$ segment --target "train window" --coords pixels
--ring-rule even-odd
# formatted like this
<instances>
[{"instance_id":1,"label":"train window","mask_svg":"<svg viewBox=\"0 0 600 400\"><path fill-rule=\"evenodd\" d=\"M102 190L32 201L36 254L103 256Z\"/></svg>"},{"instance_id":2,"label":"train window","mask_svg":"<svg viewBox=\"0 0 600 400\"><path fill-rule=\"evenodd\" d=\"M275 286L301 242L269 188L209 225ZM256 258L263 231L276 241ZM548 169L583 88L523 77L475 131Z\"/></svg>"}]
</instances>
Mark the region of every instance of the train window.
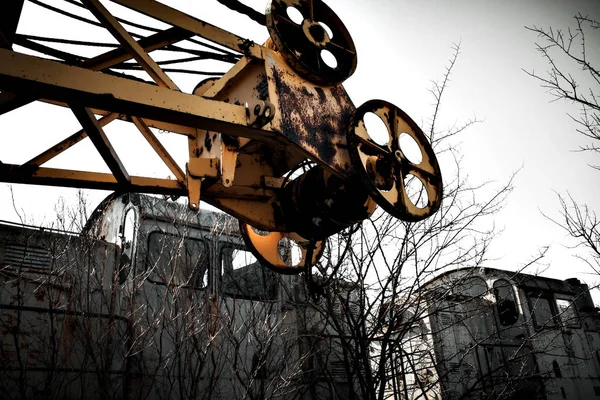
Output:
<instances>
[{"instance_id":1,"label":"train window","mask_svg":"<svg viewBox=\"0 0 600 400\"><path fill-rule=\"evenodd\" d=\"M454 293L468 296L474 298L485 296L488 291L487 283L482 278L478 277L469 277L456 283L455 287L453 289Z\"/></svg>"},{"instance_id":2,"label":"train window","mask_svg":"<svg viewBox=\"0 0 600 400\"><path fill-rule=\"evenodd\" d=\"M560 367L557 361L555 359L552 363L552 367L556 378L562 378L562 373L560 369Z\"/></svg>"},{"instance_id":3,"label":"train window","mask_svg":"<svg viewBox=\"0 0 600 400\"><path fill-rule=\"evenodd\" d=\"M556 326L555 315L555 310L552 304L553 303L549 297L544 297L544 295L539 293L531 293L528 297L530 309L532 313L535 327L539 329L544 328L553 328Z\"/></svg>"},{"instance_id":4,"label":"train window","mask_svg":"<svg viewBox=\"0 0 600 400\"><path fill-rule=\"evenodd\" d=\"M567 327L578 327L580 326L579 322L572 298L569 299L565 298L557 298L556 303L558 315L563 325Z\"/></svg>"},{"instance_id":5,"label":"train window","mask_svg":"<svg viewBox=\"0 0 600 400\"><path fill-rule=\"evenodd\" d=\"M509 326L517 322L519 314L513 289L510 283L505 280L496 280L493 285L496 302L496 307L500 324L503 326Z\"/></svg>"},{"instance_id":6,"label":"train window","mask_svg":"<svg viewBox=\"0 0 600 400\"><path fill-rule=\"evenodd\" d=\"M160 232L152 232L148 237L148 250L147 263L146 267L149 272L149 281L156 284L188 286L202 288L208 286L208 273L209 259L207 246L205 242L201 240L187 237L185 238Z\"/></svg>"},{"instance_id":7,"label":"train window","mask_svg":"<svg viewBox=\"0 0 600 400\"><path fill-rule=\"evenodd\" d=\"M119 278L119 283L123 284L130 273L134 258L134 251L136 227L136 214L134 209L129 209L126 213L123 222L121 234L121 251L118 274Z\"/></svg>"},{"instance_id":8,"label":"train window","mask_svg":"<svg viewBox=\"0 0 600 400\"><path fill-rule=\"evenodd\" d=\"M229 244L221 249L221 286L223 294L235 297L264 300L274 300L276 297L276 281L274 273L262 266L250 252L246 250Z\"/></svg>"}]
</instances>

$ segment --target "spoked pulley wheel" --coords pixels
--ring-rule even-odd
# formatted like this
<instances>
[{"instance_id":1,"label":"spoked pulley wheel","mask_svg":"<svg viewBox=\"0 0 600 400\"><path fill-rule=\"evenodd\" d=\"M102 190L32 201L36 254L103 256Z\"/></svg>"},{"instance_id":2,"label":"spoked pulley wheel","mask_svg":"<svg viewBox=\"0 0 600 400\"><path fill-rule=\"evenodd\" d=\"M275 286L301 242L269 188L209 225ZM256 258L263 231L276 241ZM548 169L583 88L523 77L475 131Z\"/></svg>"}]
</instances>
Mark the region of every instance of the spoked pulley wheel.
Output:
<instances>
[{"instance_id":1,"label":"spoked pulley wheel","mask_svg":"<svg viewBox=\"0 0 600 400\"><path fill-rule=\"evenodd\" d=\"M336 14L320 0L272 0L266 11L266 17L267 27L276 48L293 68L299 74L317 84L328 85L340 83L352 75L356 67L357 59L355 46L348 31Z\"/></svg>"},{"instance_id":2,"label":"spoked pulley wheel","mask_svg":"<svg viewBox=\"0 0 600 400\"><path fill-rule=\"evenodd\" d=\"M353 166L364 179L371 196L385 211L400 219L410 221L419 221L432 215L440 207L443 189L441 172L435 155L424 133L410 117L397 107L388 102L380 100L371 100L359 107L351 120L348 133L348 143ZM383 132L376 132L377 124L384 125ZM371 119L365 124L366 116Z\"/></svg>"},{"instance_id":3,"label":"spoked pulley wheel","mask_svg":"<svg viewBox=\"0 0 600 400\"><path fill-rule=\"evenodd\" d=\"M324 241L315 241L312 243L308 240L295 233L283 232L273 232L257 230L244 222L240 220L240 230L247 247L261 263L273 271L284 274L297 274L305 270L306 262L309 251L309 246L313 245L311 261L308 263L311 266L315 265L323 254L324 248Z\"/></svg>"}]
</instances>

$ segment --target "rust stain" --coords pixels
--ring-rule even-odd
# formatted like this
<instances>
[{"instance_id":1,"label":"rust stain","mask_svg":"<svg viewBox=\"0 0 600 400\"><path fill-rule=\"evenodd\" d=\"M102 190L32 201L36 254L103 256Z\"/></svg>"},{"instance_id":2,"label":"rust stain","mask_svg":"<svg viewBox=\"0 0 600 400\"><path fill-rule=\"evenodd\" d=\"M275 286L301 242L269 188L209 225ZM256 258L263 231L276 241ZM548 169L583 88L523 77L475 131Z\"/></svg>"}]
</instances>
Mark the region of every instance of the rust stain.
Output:
<instances>
[{"instance_id":1,"label":"rust stain","mask_svg":"<svg viewBox=\"0 0 600 400\"><path fill-rule=\"evenodd\" d=\"M280 106L282 134L319 157L325 164L334 165L350 174L352 170L350 163L345 160L346 157L338 157L338 151L347 151L346 134L348 124L354 111L354 107L341 85L323 88L318 86L308 85L294 77L283 77L284 72L280 71L274 66L272 70Z\"/></svg>"},{"instance_id":2,"label":"rust stain","mask_svg":"<svg viewBox=\"0 0 600 400\"><path fill-rule=\"evenodd\" d=\"M205 135L204 144L205 149L206 147L207 152L209 152L211 151L213 142L209 134L207 134Z\"/></svg>"},{"instance_id":3,"label":"rust stain","mask_svg":"<svg viewBox=\"0 0 600 400\"><path fill-rule=\"evenodd\" d=\"M263 72L258 75L258 84L253 88L254 90L258 95L258 99L263 101L268 99L268 82L266 74Z\"/></svg>"}]
</instances>

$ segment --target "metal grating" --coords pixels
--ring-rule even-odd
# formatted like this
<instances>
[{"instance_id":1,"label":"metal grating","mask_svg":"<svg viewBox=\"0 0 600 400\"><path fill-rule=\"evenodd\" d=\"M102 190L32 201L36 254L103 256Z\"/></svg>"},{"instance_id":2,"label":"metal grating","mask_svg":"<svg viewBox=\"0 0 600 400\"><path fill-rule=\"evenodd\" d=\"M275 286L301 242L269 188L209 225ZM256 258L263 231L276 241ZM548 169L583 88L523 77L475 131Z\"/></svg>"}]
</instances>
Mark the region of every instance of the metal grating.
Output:
<instances>
[{"instance_id":1,"label":"metal grating","mask_svg":"<svg viewBox=\"0 0 600 400\"><path fill-rule=\"evenodd\" d=\"M26 246L15 244L9 244L5 246L4 258L0 261L2 264L17 267L26 267L42 269L49 269L51 266L52 258L47 250L39 247Z\"/></svg>"},{"instance_id":2,"label":"metal grating","mask_svg":"<svg viewBox=\"0 0 600 400\"><path fill-rule=\"evenodd\" d=\"M452 314L448 313L442 313L439 313L439 320L441 325L448 327L448 326L452 326L453 324L454 323Z\"/></svg>"},{"instance_id":3,"label":"metal grating","mask_svg":"<svg viewBox=\"0 0 600 400\"><path fill-rule=\"evenodd\" d=\"M338 377L343 377L347 375L344 361L330 361L330 372L331 376Z\"/></svg>"}]
</instances>

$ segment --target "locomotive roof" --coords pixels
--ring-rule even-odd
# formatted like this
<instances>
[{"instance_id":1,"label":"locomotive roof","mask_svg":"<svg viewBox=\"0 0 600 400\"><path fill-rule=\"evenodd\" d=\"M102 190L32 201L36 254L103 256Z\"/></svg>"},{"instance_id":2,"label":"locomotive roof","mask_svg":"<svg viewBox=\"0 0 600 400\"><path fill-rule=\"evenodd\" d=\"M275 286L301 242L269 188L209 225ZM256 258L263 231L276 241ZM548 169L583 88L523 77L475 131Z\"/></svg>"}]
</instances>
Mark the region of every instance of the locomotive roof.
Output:
<instances>
[{"instance_id":1,"label":"locomotive roof","mask_svg":"<svg viewBox=\"0 0 600 400\"><path fill-rule=\"evenodd\" d=\"M131 205L136 207L140 214L140 218L144 220L158 220L178 225L192 226L201 229L227 229L228 233L238 234L239 230L237 220L227 214L221 212L201 209L197 211L190 210L186 205L170 200L143 194L133 193L118 194L114 193L106 197L95 209L84 227L83 232L88 233L107 225L114 220L116 213L122 214Z\"/></svg>"},{"instance_id":2,"label":"locomotive roof","mask_svg":"<svg viewBox=\"0 0 600 400\"><path fill-rule=\"evenodd\" d=\"M519 287L526 289L543 291L546 290L559 293L572 294L577 292L576 287L579 287L583 284L576 278L562 280L535 275L492 268L478 268L466 267L450 271L444 273L427 282L423 287L433 287L442 284L448 283L448 281L463 280L478 277L485 280L490 279L505 279L511 281Z\"/></svg>"}]
</instances>

